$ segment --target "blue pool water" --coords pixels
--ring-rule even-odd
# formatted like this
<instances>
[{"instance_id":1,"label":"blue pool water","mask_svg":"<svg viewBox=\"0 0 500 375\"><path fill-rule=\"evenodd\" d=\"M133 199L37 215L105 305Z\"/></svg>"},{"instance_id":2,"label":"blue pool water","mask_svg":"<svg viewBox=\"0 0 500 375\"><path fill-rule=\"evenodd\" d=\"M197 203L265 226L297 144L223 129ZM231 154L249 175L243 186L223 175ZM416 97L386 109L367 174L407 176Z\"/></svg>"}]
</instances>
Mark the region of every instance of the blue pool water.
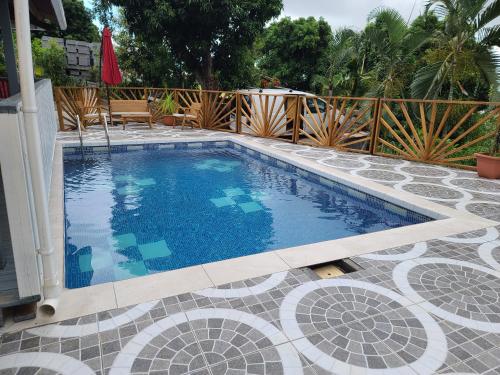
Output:
<instances>
[{"instance_id":1,"label":"blue pool water","mask_svg":"<svg viewBox=\"0 0 500 375\"><path fill-rule=\"evenodd\" d=\"M64 179L66 231L65 262L66 287L76 288L257 253L409 225L430 220L423 216L386 203L381 200L323 179L287 164L229 143L224 147L215 147L214 143L169 146L150 145L144 150L126 151L125 145L110 153L88 153L83 160L77 152L65 154Z\"/></svg>"}]
</instances>

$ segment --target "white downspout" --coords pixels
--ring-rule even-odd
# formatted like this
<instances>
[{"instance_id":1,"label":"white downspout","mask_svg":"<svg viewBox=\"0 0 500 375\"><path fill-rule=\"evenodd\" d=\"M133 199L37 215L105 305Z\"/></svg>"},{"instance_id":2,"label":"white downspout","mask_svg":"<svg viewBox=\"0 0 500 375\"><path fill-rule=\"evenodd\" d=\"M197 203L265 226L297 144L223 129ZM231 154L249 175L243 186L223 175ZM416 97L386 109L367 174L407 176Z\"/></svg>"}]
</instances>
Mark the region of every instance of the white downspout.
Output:
<instances>
[{"instance_id":1,"label":"white downspout","mask_svg":"<svg viewBox=\"0 0 500 375\"><path fill-rule=\"evenodd\" d=\"M34 79L30 29L29 0L14 0L14 8L19 65L20 87L25 130L31 174L39 241L39 247L38 252L41 256L43 273L43 293L44 299L42 307L47 313L54 313L58 303L58 299L61 292L58 276L56 256L51 238L50 224L48 210L48 200L43 172L42 155L37 114L38 110L36 101Z\"/></svg>"}]
</instances>

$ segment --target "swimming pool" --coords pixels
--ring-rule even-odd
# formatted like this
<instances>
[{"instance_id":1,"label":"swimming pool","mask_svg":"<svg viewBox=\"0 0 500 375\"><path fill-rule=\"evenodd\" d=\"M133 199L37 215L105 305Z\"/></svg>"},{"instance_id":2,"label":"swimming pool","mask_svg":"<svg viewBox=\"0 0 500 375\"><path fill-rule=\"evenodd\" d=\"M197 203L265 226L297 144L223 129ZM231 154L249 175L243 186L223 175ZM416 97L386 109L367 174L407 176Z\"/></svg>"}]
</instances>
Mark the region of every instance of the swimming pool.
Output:
<instances>
[{"instance_id":1,"label":"swimming pool","mask_svg":"<svg viewBox=\"0 0 500 375\"><path fill-rule=\"evenodd\" d=\"M67 288L75 288L119 280L278 249L330 240L425 222L431 219L286 163L229 141L219 142L204 142L113 146L111 154L87 146L84 160L78 149L66 148L64 154L65 232L65 282Z\"/></svg>"}]
</instances>

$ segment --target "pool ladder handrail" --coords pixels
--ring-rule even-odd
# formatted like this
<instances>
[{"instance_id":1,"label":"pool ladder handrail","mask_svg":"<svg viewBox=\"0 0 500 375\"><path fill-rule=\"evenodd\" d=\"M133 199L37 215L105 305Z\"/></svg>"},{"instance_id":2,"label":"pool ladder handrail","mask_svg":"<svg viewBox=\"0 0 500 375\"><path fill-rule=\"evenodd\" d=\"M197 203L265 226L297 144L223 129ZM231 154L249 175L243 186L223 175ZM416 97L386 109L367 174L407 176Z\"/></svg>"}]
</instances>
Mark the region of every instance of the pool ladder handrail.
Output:
<instances>
[{"instance_id":1,"label":"pool ladder handrail","mask_svg":"<svg viewBox=\"0 0 500 375\"><path fill-rule=\"evenodd\" d=\"M103 123L105 134L106 140L107 142L108 152L111 152L110 138L109 135L107 120L107 114L105 113L103 114L102 115L103 119Z\"/></svg>"},{"instance_id":2,"label":"pool ladder handrail","mask_svg":"<svg viewBox=\"0 0 500 375\"><path fill-rule=\"evenodd\" d=\"M80 148L81 150L82 156L84 156L83 139L82 129L81 126L80 117L77 113L76 117L77 127L80 144Z\"/></svg>"},{"instance_id":3,"label":"pool ladder handrail","mask_svg":"<svg viewBox=\"0 0 500 375\"><path fill-rule=\"evenodd\" d=\"M81 125L80 116L76 114L76 119L79 138L80 143L80 147L82 155L84 155L83 140L83 134ZM102 115L105 134L106 140L107 142L108 152L111 152L110 138L109 135L107 120L106 114L105 114L103 115Z\"/></svg>"}]
</instances>

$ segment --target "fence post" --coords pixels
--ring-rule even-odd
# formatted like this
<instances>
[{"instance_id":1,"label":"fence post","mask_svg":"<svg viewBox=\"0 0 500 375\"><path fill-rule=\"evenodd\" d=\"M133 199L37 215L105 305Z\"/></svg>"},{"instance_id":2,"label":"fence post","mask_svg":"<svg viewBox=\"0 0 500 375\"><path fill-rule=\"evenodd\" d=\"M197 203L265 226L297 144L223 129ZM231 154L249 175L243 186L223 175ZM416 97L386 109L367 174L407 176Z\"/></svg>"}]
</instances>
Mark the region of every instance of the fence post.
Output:
<instances>
[{"instance_id":1,"label":"fence post","mask_svg":"<svg viewBox=\"0 0 500 375\"><path fill-rule=\"evenodd\" d=\"M200 128L208 128L208 123L207 119L209 114L209 104L210 106L209 99L209 93L206 91L202 91L201 94L202 107L201 111L202 121L201 119L202 124L200 124Z\"/></svg>"},{"instance_id":2,"label":"fence post","mask_svg":"<svg viewBox=\"0 0 500 375\"><path fill-rule=\"evenodd\" d=\"M330 109L330 100L328 100L328 104L327 109L331 111L330 121L331 122L327 123L328 129L327 127L328 135L328 147L332 147L333 145L333 139L334 133L336 129L334 127L336 123L337 116L338 98L334 96L333 103L332 107L334 108Z\"/></svg>"},{"instance_id":3,"label":"fence post","mask_svg":"<svg viewBox=\"0 0 500 375\"><path fill-rule=\"evenodd\" d=\"M300 133L301 114L302 112L302 97L298 95L296 97L296 103L295 116L293 125L293 129L292 142L296 144L297 144L299 139Z\"/></svg>"},{"instance_id":4,"label":"fence post","mask_svg":"<svg viewBox=\"0 0 500 375\"><path fill-rule=\"evenodd\" d=\"M60 131L64 131L65 129L63 114L62 106L61 103L60 88L56 87L54 89L56 104L56 105L58 116L59 127Z\"/></svg>"},{"instance_id":5,"label":"fence post","mask_svg":"<svg viewBox=\"0 0 500 375\"><path fill-rule=\"evenodd\" d=\"M178 112L180 108L179 98L178 91L179 90L175 89L173 91L173 96L174 102L176 105L176 112ZM165 94L168 95L168 90L167 91L166 89Z\"/></svg>"},{"instance_id":6,"label":"fence post","mask_svg":"<svg viewBox=\"0 0 500 375\"><path fill-rule=\"evenodd\" d=\"M377 98L375 105L374 121L372 129L372 133L370 139L369 153L373 156L376 151L376 148L378 140L378 138L380 130L380 123L382 108L382 100L381 98Z\"/></svg>"},{"instance_id":7,"label":"fence post","mask_svg":"<svg viewBox=\"0 0 500 375\"><path fill-rule=\"evenodd\" d=\"M236 93L236 133L241 134L242 125L241 122L242 118L242 114L241 99L242 101L241 95L240 93Z\"/></svg>"}]
</instances>

